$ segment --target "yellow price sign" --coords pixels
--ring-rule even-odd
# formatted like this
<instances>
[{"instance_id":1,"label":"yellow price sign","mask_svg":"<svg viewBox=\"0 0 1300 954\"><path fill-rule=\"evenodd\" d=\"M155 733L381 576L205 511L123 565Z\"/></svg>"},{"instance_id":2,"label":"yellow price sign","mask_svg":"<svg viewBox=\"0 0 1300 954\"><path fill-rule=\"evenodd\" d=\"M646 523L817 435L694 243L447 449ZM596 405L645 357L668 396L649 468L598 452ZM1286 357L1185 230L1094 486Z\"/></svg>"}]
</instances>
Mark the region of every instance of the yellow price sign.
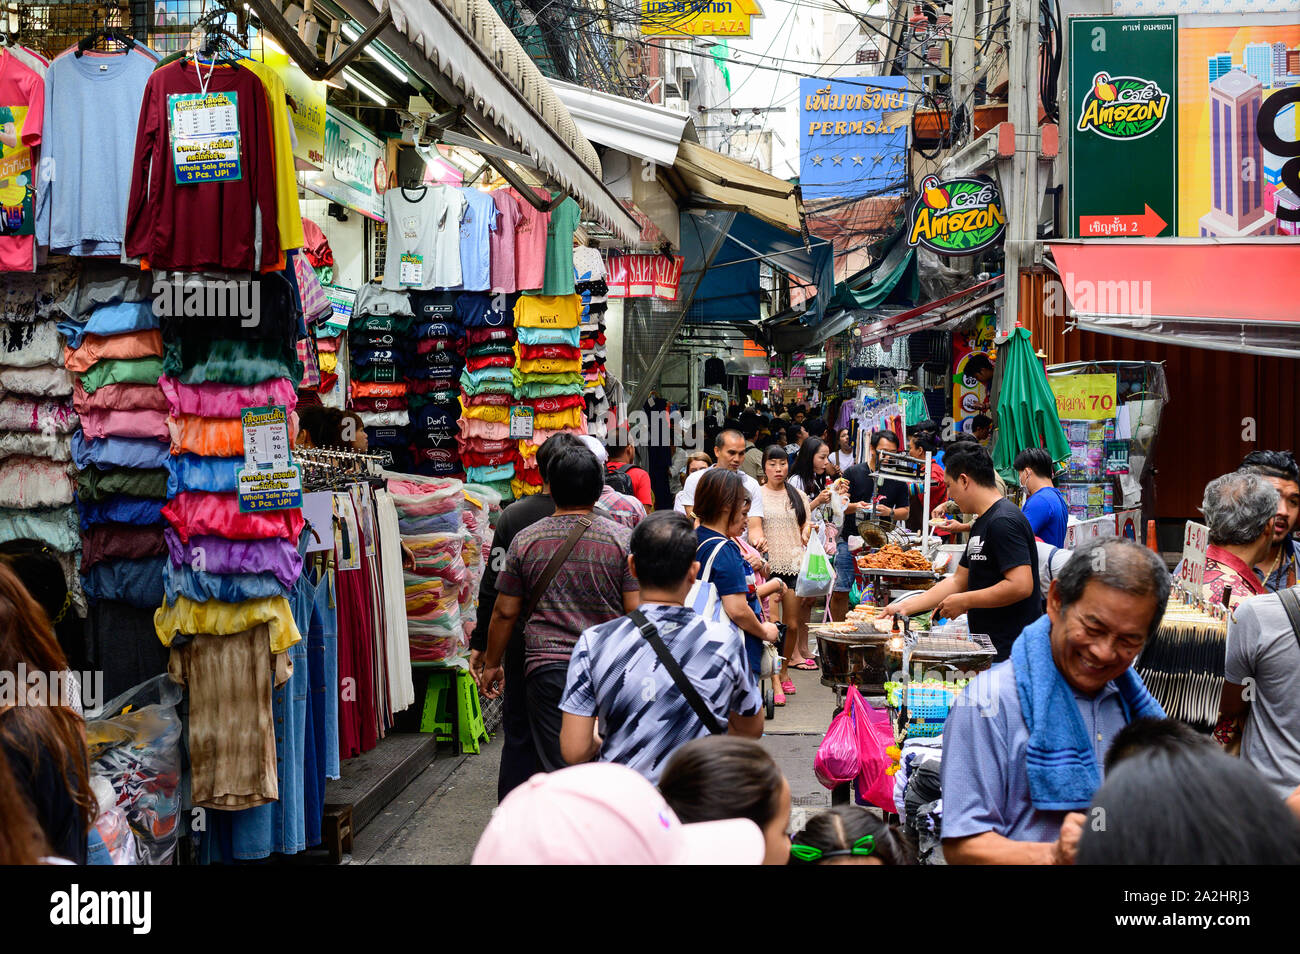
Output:
<instances>
[{"instance_id":1,"label":"yellow price sign","mask_svg":"<svg viewBox=\"0 0 1300 954\"><path fill-rule=\"evenodd\" d=\"M1063 420L1103 420L1115 417L1117 412L1117 382L1115 374L1078 374L1049 377L1049 383L1057 402L1058 417Z\"/></svg>"},{"instance_id":2,"label":"yellow price sign","mask_svg":"<svg viewBox=\"0 0 1300 954\"><path fill-rule=\"evenodd\" d=\"M641 0L641 31L645 35L706 36L725 37L747 37L751 35L751 18L763 14L755 0Z\"/></svg>"}]
</instances>

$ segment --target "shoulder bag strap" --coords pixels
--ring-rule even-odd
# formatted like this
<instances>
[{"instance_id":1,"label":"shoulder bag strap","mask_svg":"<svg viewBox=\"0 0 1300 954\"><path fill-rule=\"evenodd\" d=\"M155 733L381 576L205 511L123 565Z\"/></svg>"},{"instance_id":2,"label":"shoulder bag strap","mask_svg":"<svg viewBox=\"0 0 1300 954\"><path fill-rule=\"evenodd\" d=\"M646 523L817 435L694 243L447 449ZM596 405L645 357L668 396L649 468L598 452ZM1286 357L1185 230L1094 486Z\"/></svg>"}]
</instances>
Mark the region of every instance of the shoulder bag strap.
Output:
<instances>
[{"instance_id":1,"label":"shoulder bag strap","mask_svg":"<svg viewBox=\"0 0 1300 954\"><path fill-rule=\"evenodd\" d=\"M674 683L709 732L713 734L725 734L727 730L725 725L720 724L716 716L705 704L695 687L691 683L659 635L655 626L648 619L641 610L637 609L628 614L643 636L652 647L661 663L668 671Z\"/></svg>"},{"instance_id":2,"label":"shoulder bag strap","mask_svg":"<svg viewBox=\"0 0 1300 954\"><path fill-rule=\"evenodd\" d=\"M1297 640L1300 641L1300 594L1296 593L1294 589L1289 588L1280 591L1279 596L1283 607L1286 612Z\"/></svg>"},{"instance_id":3,"label":"shoulder bag strap","mask_svg":"<svg viewBox=\"0 0 1300 954\"><path fill-rule=\"evenodd\" d=\"M711 580L710 576L713 564L718 554L729 541L727 537L720 537L707 560L702 571L697 579L706 580Z\"/></svg>"},{"instance_id":4,"label":"shoulder bag strap","mask_svg":"<svg viewBox=\"0 0 1300 954\"><path fill-rule=\"evenodd\" d=\"M552 556L544 568L543 572L531 594L525 612L521 618L521 625L531 618L542 598L545 594L561 566L570 554L580 538L592 524L590 517L581 515L565 540Z\"/></svg>"}]
</instances>

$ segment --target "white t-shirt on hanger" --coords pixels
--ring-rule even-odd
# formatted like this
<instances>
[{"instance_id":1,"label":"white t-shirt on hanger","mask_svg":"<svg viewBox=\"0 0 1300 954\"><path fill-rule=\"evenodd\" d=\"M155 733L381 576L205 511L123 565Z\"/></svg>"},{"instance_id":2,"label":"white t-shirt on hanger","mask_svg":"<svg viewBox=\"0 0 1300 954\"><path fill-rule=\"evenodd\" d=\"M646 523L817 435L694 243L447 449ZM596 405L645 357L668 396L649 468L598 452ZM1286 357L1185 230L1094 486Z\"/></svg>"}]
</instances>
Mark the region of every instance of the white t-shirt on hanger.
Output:
<instances>
[{"instance_id":1,"label":"white t-shirt on hanger","mask_svg":"<svg viewBox=\"0 0 1300 954\"><path fill-rule=\"evenodd\" d=\"M422 186L416 189L396 188L385 193L385 214L388 227L383 287L390 290L425 290L458 286L462 280L460 249L460 225L466 205L465 197L459 190L448 186Z\"/></svg>"}]
</instances>

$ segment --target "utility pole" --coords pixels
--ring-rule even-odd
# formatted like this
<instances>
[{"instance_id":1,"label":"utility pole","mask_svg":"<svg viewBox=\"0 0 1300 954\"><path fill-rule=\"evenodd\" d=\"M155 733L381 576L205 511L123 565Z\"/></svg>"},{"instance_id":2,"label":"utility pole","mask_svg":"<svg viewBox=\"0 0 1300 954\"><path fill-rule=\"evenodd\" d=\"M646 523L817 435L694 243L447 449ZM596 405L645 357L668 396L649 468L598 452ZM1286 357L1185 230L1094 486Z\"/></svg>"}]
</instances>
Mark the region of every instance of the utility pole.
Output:
<instances>
[{"instance_id":1,"label":"utility pole","mask_svg":"<svg viewBox=\"0 0 1300 954\"><path fill-rule=\"evenodd\" d=\"M998 169L1004 207L1007 217L1003 306L996 340L1004 340L1014 330L1019 310L1019 276L1022 263L1032 260L1037 234L1040 199L1038 158L1040 149L1038 120L1039 98L1039 0L1012 0L1008 79L1008 117L1015 130L1015 149L1011 160L999 160Z\"/></svg>"}]
</instances>

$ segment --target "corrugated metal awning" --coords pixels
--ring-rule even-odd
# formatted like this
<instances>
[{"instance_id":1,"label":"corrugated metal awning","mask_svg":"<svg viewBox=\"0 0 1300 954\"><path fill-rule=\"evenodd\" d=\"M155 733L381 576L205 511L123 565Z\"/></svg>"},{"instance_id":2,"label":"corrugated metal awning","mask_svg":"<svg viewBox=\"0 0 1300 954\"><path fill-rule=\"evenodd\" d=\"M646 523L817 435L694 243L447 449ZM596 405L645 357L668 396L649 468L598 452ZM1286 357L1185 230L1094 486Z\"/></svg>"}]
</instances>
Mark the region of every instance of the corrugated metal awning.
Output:
<instances>
[{"instance_id":1,"label":"corrugated metal awning","mask_svg":"<svg viewBox=\"0 0 1300 954\"><path fill-rule=\"evenodd\" d=\"M584 137L556 93L487 0L337 0L365 29L380 11L391 10L393 21L377 37L403 60L403 65L429 83L447 103L465 108L465 118L478 132L499 146L518 149L536 161L539 171L577 199L589 216L628 243L636 242L641 228L602 183L600 161L591 143Z\"/></svg>"},{"instance_id":2,"label":"corrugated metal awning","mask_svg":"<svg viewBox=\"0 0 1300 954\"><path fill-rule=\"evenodd\" d=\"M686 113L552 79L551 84L585 138L638 158L648 159L660 165L671 166L676 159L684 130L690 118Z\"/></svg>"},{"instance_id":3,"label":"corrugated metal awning","mask_svg":"<svg viewBox=\"0 0 1300 954\"><path fill-rule=\"evenodd\" d=\"M704 208L724 208L748 213L790 233L802 233L802 204L794 184L765 173L743 162L710 150L698 144L684 141L679 144L677 157L673 169L688 191L708 201Z\"/></svg>"}]
</instances>

